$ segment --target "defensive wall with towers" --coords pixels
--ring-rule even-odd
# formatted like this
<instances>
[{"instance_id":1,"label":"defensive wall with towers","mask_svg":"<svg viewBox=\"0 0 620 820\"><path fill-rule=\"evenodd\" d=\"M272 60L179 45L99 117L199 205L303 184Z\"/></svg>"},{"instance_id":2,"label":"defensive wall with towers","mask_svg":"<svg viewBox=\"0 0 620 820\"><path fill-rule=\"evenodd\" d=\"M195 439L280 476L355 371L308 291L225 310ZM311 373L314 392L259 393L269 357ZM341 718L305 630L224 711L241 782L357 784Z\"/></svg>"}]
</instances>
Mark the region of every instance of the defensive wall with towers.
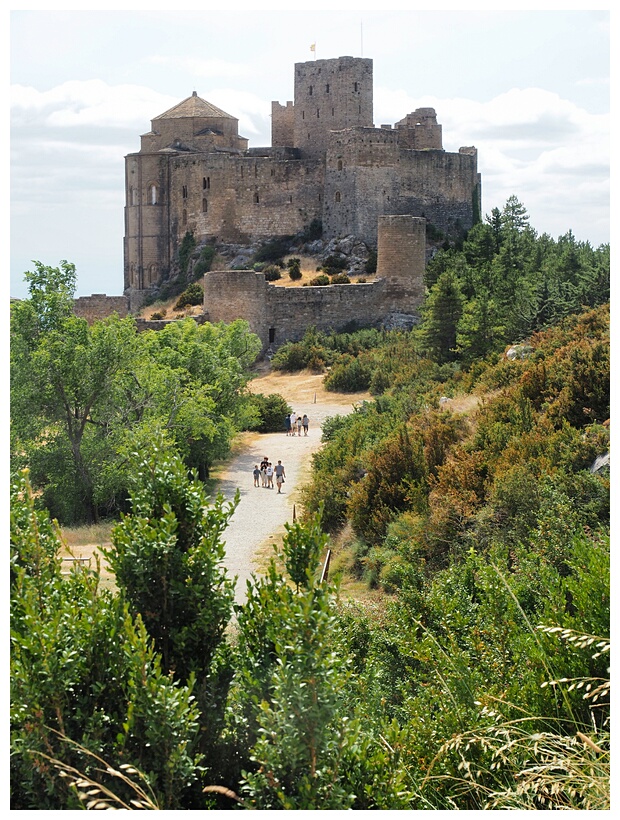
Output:
<instances>
[{"instance_id":1,"label":"defensive wall with towers","mask_svg":"<svg viewBox=\"0 0 620 820\"><path fill-rule=\"evenodd\" d=\"M294 101L272 102L272 146L252 149L238 131L238 120L195 93L151 121L151 129L141 136L140 150L125 157L124 293L130 312L138 309L144 300L178 272L178 252L184 236L191 231L197 244L250 244L278 237L299 235L320 221L324 240L353 237L378 251L377 280L356 284L286 288L269 283L262 274L251 271L213 271L205 277L205 316L210 322L245 317L267 346L300 337L309 325L336 330L345 326L382 323L398 316L414 319L424 293L422 279L425 261L425 231L450 238L464 234L481 216L481 187L476 148L464 146L455 153L443 150L441 126L433 108L418 108L394 124L373 125L373 60L348 56L294 64ZM101 306L83 305L91 312Z\"/></svg>"}]
</instances>

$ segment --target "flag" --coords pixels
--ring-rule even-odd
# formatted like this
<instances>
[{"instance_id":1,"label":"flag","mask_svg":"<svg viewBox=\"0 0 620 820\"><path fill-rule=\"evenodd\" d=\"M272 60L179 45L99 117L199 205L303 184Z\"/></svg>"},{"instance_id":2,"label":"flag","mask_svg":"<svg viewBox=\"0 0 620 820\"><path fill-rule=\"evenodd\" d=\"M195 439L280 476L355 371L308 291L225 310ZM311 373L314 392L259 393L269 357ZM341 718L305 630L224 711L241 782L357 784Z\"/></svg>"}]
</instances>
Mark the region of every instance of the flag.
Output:
<instances>
[{"instance_id":1,"label":"flag","mask_svg":"<svg viewBox=\"0 0 620 820\"><path fill-rule=\"evenodd\" d=\"M310 45L310 51L315 52L316 50L316 43L314 43Z\"/></svg>"}]
</instances>

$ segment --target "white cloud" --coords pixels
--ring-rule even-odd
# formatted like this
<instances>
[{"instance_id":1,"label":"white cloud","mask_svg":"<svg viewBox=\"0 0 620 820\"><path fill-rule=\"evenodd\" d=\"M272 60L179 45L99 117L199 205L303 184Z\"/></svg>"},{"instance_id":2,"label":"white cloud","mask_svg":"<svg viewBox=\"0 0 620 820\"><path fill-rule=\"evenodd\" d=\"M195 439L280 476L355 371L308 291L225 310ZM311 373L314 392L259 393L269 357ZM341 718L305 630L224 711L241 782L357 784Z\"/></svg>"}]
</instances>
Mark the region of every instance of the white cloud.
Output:
<instances>
[{"instance_id":1,"label":"white cloud","mask_svg":"<svg viewBox=\"0 0 620 820\"><path fill-rule=\"evenodd\" d=\"M204 59L189 57L173 57L153 55L145 59L145 63L168 66L187 75L204 78L228 77L246 77L251 75L251 68L247 65L227 61L215 58Z\"/></svg>"},{"instance_id":2,"label":"white cloud","mask_svg":"<svg viewBox=\"0 0 620 820\"><path fill-rule=\"evenodd\" d=\"M16 84L11 87L11 114L13 126L36 124L52 128L84 126L96 126L100 128L125 128L129 127L146 130L151 119L176 104L178 100L170 96L158 93L147 87L127 84L111 86L100 80L66 82L47 91L40 92L33 88Z\"/></svg>"}]
</instances>

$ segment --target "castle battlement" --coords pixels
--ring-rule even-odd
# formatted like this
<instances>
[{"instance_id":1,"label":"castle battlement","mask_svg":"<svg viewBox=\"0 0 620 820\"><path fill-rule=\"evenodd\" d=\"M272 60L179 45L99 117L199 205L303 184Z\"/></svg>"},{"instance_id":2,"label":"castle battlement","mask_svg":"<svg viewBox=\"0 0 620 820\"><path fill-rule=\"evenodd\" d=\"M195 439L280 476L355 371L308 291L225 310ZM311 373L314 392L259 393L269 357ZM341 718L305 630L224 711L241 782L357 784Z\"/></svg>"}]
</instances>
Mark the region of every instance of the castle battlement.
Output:
<instances>
[{"instance_id":1,"label":"castle battlement","mask_svg":"<svg viewBox=\"0 0 620 820\"><path fill-rule=\"evenodd\" d=\"M351 236L377 247L379 218L389 215L420 217L449 237L467 231L479 217L481 197L476 148L467 147L454 154L443 150L441 125L433 108L419 108L392 125L373 125L373 60L346 56L294 64L294 101L272 102L272 146L248 148L248 140L238 134L238 119L198 96L196 92L151 121L151 130L142 135L140 150L125 157L126 189L124 263L125 293L140 294L158 286L173 273L179 246L186 233L191 230L198 242L248 243L277 236L299 234L313 222L321 221L325 239Z\"/></svg>"}]
</instances>

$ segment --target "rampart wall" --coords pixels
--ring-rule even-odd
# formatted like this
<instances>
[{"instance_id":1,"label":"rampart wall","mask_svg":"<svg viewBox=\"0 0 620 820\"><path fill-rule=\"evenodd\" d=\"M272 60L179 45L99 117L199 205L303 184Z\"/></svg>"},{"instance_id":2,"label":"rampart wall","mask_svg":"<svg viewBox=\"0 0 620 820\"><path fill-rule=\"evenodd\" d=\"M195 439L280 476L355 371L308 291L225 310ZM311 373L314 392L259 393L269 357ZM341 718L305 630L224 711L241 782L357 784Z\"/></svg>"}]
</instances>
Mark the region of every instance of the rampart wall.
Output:
<instances>
[{"instance_id":1,"label":"rampart wall","mask_svg":"<svg viewBox=\"0 0 620 820\"><path fill-rule=\"evenodd\" d=\"M93 294L89 296L78 297L74 301L74 312L76 316L86 319L90 325L95 321L103 319L115 313L121 318L125 318L129 312L129 304L128 299L124 296L108 296L105 294Z\"/></svg>"},{"instance_id":2,"label":"rampart wall","mask_svg":"<svg viewBox=\"0 0 620 820\"><path fill-rule=\"evenodd\" d=\"M391 314L415 316L424 296L423 274L425 263L425 220L408 216L382 216L379 223L377 280L373 282L337 285L298 287L285 287L266 282L264 274L251 271L211 271L204 276L204 308L207 321L228 323L239 317L247 320L251 330L260 337L264 350L271 346L301 339L308 328L314 326L323 331L338 331L346 327L379 325Z\"/></svg>"}]
</instances>

